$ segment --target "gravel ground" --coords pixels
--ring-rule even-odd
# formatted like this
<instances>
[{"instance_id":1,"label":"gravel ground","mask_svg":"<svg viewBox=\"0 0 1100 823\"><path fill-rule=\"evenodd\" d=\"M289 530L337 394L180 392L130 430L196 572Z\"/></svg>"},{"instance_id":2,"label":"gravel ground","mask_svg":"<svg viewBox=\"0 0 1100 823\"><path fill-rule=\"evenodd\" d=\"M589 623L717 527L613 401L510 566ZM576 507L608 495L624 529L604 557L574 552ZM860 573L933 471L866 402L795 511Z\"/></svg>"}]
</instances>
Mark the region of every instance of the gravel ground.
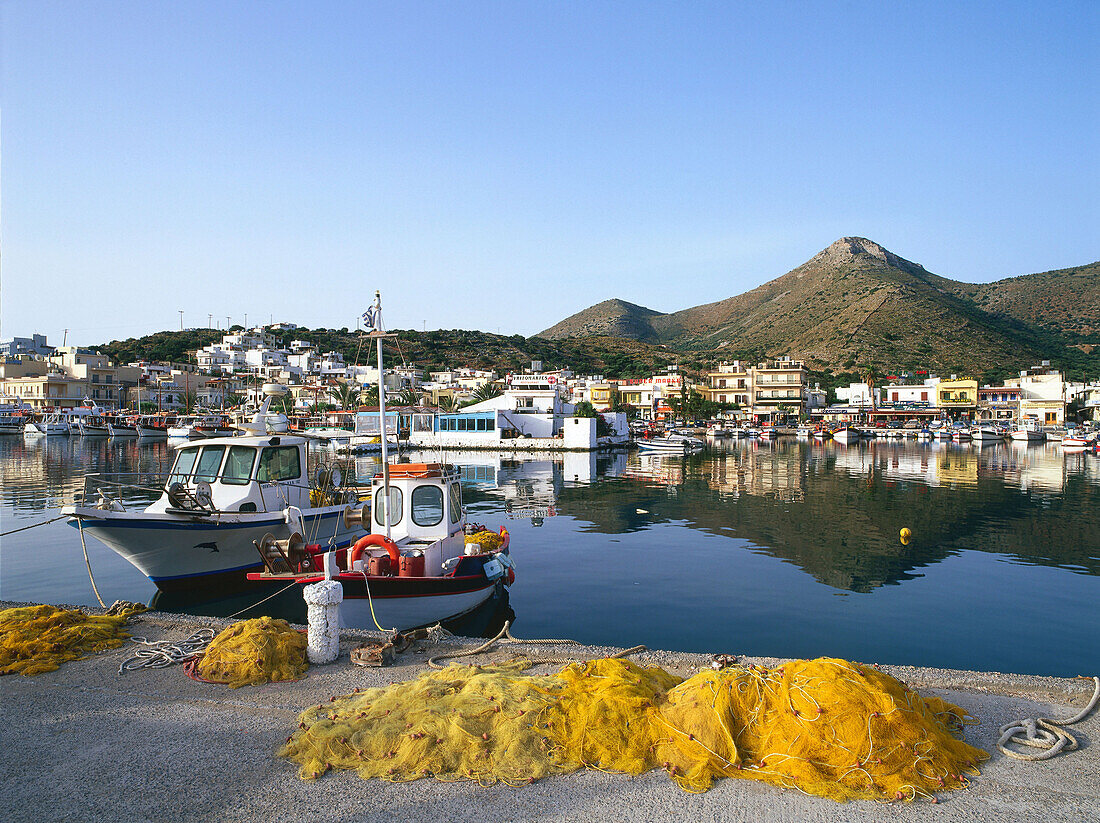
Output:
<instances>
[{"instance_id":1,"label":"gravel ground","mask_svg":"<svg viewBox=\"0 0 1100 823\"><path fill-rule=\"evenodd\" d=\"M996 752L969 789L942 794L939 804L836 803L746 780L721 780L705 795L686 795L658 771L635 778L592 771L551 778L520 788L423 781L400 785L362 780L348 771L306 783L296 776L296 765L273 756L305 707L353 690L411 679L425 669L426 651L409 650L391 667L370 669L350 665L346 652L372 633L345 631L344 654L334 665L313 667L303 681L234 690L192 681L177 667L117 675L128 648L69 664L42 676L0 678L0 767L0 818L11 823L57 821L324 821L423 820L442 821L735 820L770 821L1080 821L1100 818L1100 710L1073 728L1083 748L1038 765L1010 760ZM917 688L943 696L974 714L982 724L967 729L967 741L992 752L998 725L1021 717L1073 715L1091 695L1091 683L1081 680L884 666L885 670ZM201 626L224 627L226 621L152 613L135 617L133 632L153 640L182 639ZM631 659L686 675L710 664L709 656L649 650ZM532 648L584 659L607 655L617 648L572 646ZM454 639L453 650L476 647L481 641ZM774 664L775 660L747 658L748 662Z\"/></svg>"}]
</instances>

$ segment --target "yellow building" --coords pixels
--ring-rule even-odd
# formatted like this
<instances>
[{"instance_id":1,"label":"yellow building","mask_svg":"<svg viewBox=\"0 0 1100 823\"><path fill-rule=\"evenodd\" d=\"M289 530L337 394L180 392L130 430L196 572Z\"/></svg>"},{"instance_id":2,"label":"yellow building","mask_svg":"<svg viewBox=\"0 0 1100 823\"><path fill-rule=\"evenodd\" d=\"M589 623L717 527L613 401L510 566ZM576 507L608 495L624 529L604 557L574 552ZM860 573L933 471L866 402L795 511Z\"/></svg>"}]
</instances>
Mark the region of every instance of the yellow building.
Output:
<instances>
[{"instance_id":1,"label":"yellow building","mask_svg":"<svg viewBox=\"0 0 1100 823\"><path fill-rule=\"evenodd\" d=\"M618 389L616 385L612 383L600 383L589 386L590 402L597 411L607 411L613 408L617 404L618 398Z\"/></svg>"},{"instance_id":2,"label":"yellow building","mask_svg":"<svg viewBox=\"0 0 1100 823\"><path fill-rule=\"evenodd\" d=\"M977 380L968 378L960 379L942 380L937 386L937 406L949 412L960 413L969 417L977 409L978 385Z\"/></svg>"}]
</instances>

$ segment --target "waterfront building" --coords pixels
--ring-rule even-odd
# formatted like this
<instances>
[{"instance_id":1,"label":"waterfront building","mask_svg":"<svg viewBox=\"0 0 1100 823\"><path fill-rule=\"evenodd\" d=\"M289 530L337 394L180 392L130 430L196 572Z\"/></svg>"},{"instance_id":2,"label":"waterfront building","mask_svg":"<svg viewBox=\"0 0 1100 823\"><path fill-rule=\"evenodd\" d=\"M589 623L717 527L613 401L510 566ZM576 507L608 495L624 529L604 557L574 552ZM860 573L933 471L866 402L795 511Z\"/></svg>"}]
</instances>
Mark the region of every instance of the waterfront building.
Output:
<instances>
[{"instance_id":1,"label":"waterfront building","mask_svg":"<svg viewBox=\"0 0 1100 823\"><path fill-rule=\"evenodd\" d=\"M971 419L977 410L978 385L977 380L969 378L959 378L953 374L950 380L941 380L936 387L936 405L951 417L958 419Z\"/></svg>"},{"instance_id":2,"label":"waterfront building","mask_svg":"<svg viewBox=\"0 0 1100 823\"><path fill-rule=\"evenodd\" d=\"M771 420L788 415L801 417L807 410L808 372L803 361L794 361L788 355L775 360L769 360L762 362L752 369L752 380L753 392L750 412L754 420L759 421Z\"/></svg>"},{"instance_id":3,"label":"waterfront building","mask_svg":"<svg viewBox=\"0 0 1100 823\"><path fill-rule=\"evenodd\" d=\"M838 387L833 391L839 404L848 407L865 408L871 408L879 405L879 389L864 382L854 382L845 387Z\"/></svg>"},{"instance_id":4,"label":"waterfront building","mask_svg":"<svg viewBox=\"0 0 1100 823\"><path fill-rule=\"evenodd\" d=\"M740 361L736 361L720 363L716 370L706 374L708 384L705 390L706 399L717 403L729 405L734 404L745 410L750 406L752 394L752 379L751 370Z\"/></svg>"},{"instance_id":5,"label":"waterfront building","mask_svg":"<svg viewBox=\"0 0 1100 823\"><path fill-rule=\"evenodd\" d=\"M593 384L587 387L587 396L585 399L598 411L607 411L614 407L619 399L619 392L618 387L615 383L607 382Z\"/></svg>"},{"instance_id":6,"label":"waterfront building","mask_svg":"<svg viewBox=\"0 0 1100 823\"><path fill-rule=\"evenodd\" d=\"M1019 416L1020 402L1020 391L1019 387L997 386L990 386L986 385L978 388L978 418L985 420L1013 420Z\"/></svg>"},{"instance_id":7,"label":"waterfront building","mask_svg":"<svg viewBox=\"0 0 1100 823\"><path fill-rule=\"evenodd\" d=\"M1065 424L1065 404L1066 386L1061 372L1051 368L1049 361L1043 361L1041 365L1020 372L1019 376L1003 381L1006 387L1019 389L1019 419L1024 420L1030 419L1049 426L1060 426Z\"/></svg>"}]
</instances>

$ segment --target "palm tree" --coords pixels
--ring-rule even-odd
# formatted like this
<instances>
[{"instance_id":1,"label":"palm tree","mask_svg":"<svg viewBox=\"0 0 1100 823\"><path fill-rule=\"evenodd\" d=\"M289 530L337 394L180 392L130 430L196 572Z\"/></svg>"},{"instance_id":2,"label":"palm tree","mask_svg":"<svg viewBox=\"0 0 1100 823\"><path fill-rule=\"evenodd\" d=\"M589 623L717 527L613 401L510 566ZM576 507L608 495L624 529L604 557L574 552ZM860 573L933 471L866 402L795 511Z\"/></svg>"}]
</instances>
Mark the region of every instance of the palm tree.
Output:
<instances>
[{"instance_id":1,"label":"palm tree","mask_svg":"<svg viewBox=\"0 0 1100 823\"><path fill-rule=\"evenodd\" d=\"M503 392L495 382L485 382L480 385L472 392L471 396L472 402L477 403L500 396Z\"/></svg>"},{"instance_id":2,"label":"palm tree","mask_svg":"<svg viewBox=\"0 0 1100 823\"><path fill-rule=\"evenodd\" d=\"M353 405L357 405L360 393L359 388L348 383L342 383L336 389L334 393L340 403L341 409L347 409Z\"/></svg>"},{"instance_id":3,"label":"palm tree","mask_svg":"<svg viewBox=\"0 0 1100 823\"><path fill-rule=\"evenodd\" d=\"M400 405L409 406L416 406L421 404L421 397L413 388L405 388L395 396L395 402Z\"/></svg>"},{"instance_id":4,"label":"palm tree","mask_svg":"<svg viewBox=\"0 0 1100 823\"><path fill-rule=\"evenodd\" d=\"M453 412L458 410L458 402L453 394L449 394L440 396L436 405L443 412Z\"/></svg>"}]
</instances>

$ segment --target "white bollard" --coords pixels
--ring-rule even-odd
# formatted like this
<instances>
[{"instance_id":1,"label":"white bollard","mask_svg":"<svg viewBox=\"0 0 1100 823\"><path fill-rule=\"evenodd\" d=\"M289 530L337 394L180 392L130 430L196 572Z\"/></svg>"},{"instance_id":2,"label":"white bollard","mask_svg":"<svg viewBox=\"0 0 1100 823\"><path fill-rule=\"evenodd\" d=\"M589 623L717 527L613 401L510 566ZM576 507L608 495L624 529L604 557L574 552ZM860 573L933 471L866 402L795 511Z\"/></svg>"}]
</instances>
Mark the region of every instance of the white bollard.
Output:
<instances>
[{"instance_id":1,"label":"white bollard","mask_svg":"<svg viewBox=\"0 0 1100 823\"><path fill-rule=\"evenodd\" d=\"M343 600L342 586L339 582L329 579L308 585L303 588L303 596L308 608L307 660L312 664L322 664L334 662L339 656L340 648L340 630L339 605Z\"/></svg>"}]
</instances>

